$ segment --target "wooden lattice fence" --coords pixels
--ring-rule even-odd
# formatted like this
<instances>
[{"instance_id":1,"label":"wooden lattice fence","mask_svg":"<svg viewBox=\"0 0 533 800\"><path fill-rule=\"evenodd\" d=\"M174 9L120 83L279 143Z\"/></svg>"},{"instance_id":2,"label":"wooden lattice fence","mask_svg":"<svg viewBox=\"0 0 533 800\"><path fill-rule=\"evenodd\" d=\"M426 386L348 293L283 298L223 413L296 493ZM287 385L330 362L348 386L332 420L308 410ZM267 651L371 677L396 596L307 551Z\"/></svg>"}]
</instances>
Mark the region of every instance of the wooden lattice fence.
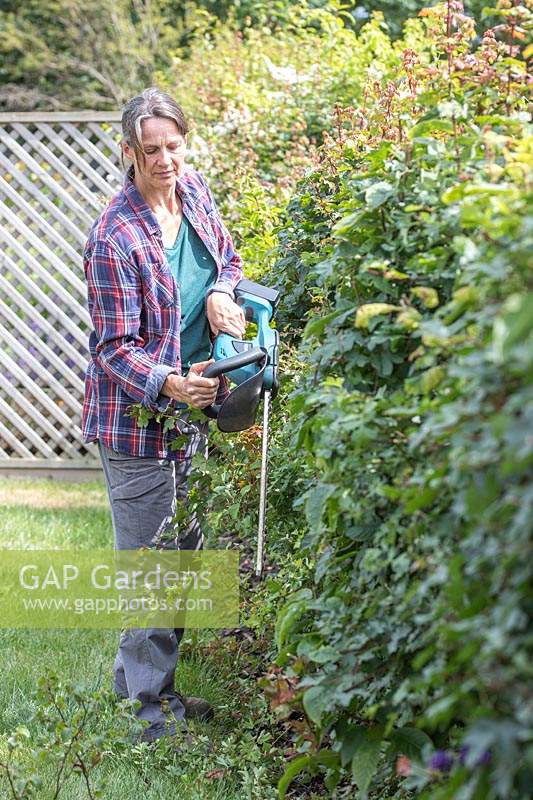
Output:
<instances>
[{"instance_id":1,"label":"wooden lattice fence","mask_svg":"<svg viewBox=\"0 0 533 800\"><path fill-rule=\"evenodd\" d=\"M118 145L119 113L48 113L0 114L0 472L18 472L22 469L45 474L79 474L79 470L98 469L99 463L94 447L83 445L80 428L84 373L88 358L88 335L90 330L81 254L88 230L107 199L115 192L122 182Z\"/></svg>"}]
</instances>

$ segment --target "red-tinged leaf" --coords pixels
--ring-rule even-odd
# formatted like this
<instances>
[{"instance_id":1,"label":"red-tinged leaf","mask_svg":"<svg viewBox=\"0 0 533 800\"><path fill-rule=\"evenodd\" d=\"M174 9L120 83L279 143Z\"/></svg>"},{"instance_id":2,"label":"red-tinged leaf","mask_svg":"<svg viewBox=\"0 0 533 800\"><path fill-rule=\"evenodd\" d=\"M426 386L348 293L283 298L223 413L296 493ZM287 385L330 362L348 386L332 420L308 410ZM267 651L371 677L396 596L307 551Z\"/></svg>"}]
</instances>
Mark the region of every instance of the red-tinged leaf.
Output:
<instances>
[{"instance_id":1,"label":"red-tinged leaf","mask_svg":"<svg viewBox=\"0 0 533 800\"><path fill-rule=\"evenodd\" d=\"M205 777L209 779L219 779L223 777L224 777L228 770L224 769L215 769L209 771L205 773Z\"/></svg>"}]
</instances>

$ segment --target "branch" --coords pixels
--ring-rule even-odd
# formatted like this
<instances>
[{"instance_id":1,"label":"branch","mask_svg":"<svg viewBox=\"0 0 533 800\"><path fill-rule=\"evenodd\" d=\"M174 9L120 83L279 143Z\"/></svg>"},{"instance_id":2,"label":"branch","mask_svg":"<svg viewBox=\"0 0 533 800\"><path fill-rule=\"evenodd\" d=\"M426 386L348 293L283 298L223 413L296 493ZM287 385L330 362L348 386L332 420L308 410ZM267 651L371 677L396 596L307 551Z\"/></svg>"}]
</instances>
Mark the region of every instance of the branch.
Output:
<instances>
[{"instance_id":1,"label":"branch","mask_svg":"<svg viewBox=\"0 0 533 800\"><path fill-rule=\"evenodd\" d=\"M15 789L12 779L10 768L10 763L5 764L0 762L0 768L5 769L7 777L11 790L14 800L19 800L18 796Z\"/></svg>"},{"instance_id":2,"label":"branch","mask_svg":"<svg viewBox=\"0 0 533 800\"><path fill-rule=\"evenodd\" d=\"M112 80L108 78L92 65L73 57L68 57L65 62L71 66L72 66L85 71L97 80L104 86L108 88L111 92L114 100L118 103L122 103L122 94L119 87L116 86Z\"/></svg>"}]
</instances>

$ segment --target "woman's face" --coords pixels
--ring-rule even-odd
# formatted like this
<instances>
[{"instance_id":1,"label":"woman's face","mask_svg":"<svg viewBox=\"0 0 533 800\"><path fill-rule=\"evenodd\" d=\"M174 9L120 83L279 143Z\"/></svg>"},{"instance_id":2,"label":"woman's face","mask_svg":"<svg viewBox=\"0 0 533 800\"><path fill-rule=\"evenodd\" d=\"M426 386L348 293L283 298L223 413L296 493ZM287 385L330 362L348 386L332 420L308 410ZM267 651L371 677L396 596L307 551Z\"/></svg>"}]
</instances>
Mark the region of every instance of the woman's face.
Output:
<instances>
[{"instance_id":1,"label":"woman's face","mask_svg":"<svg viewBox=\"0 0 533 800\"><path fill-rule=\"evenodd\" d=\"M183 172L186 149L186 138L180 133L174 120L160 117L153 117L142 121L141 125L142 137L142 143L145 155L144 159L139 159L132 147L125 143L122 145L124 153L134 164L136 179L153 189L168 188L175 184L176 178Z\"/></svg>"}]
</instances>

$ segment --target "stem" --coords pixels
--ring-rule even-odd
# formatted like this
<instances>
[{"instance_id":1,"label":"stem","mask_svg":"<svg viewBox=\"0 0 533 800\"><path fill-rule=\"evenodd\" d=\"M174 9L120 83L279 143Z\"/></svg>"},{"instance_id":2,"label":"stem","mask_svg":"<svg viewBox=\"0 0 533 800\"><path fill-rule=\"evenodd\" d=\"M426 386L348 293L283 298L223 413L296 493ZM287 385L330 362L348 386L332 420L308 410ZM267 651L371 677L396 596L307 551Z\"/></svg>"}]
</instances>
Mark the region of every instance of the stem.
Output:
<instances>
[{"instance_id":1,"label":"stem","mask_svg":"<svg viewBox=\"0 0 533 800\"><path fill-rule=\"evenodd\" d=\"M385 220L385 216L383 208L381 206L380 211L380 215L381 223L384 234L388 233L387 232L387 228Z\"/></svg>"},{"instance_id":2,"label":"stem","mask_svg":"<svg viewBox=\"0 0 533 800\"><path fill-rule=\"evenodd\" d=\"M453 128L454 146L455 154L455 158L458 175L460 173L461 167L461 161L457 135L457 123L455 114L454 112L452 116Z\"/></svg>"},{"instance_id":3,"label":"stem","mask_svg":"<svg viewBox=\"0 0 533 800\"><path fill-rule=\"evenodd\" d=\"M60 794L62 787L61 782L61 778L66 765L69 754L73 744L73 740L72 739L66 750L60 763L56 779L55 790L53 800L57 800ZM67 722L53 695L50 686L49 691L51 695L52 703L62 721L67 725Z\"/></svg>"},{"instance_id":4,"label":"stem","mask_svg":"<svg viewBox=\"0 0 533 800\"><path fill-rule=\"evenodd\" d=\"M446 32L447 42L446 46L448 66L448 89L450 100L452 97L452 84L451 80L452 68L452 54L451 41L452 23L451 0L447 0Z\"/></svg>"},{"instance_id":5,"label":"stem","mask_svg":"<svg viewBox=\"0 0 533 800\"><path fill-rule=\"evenodd\" d=\"M66 765L69 754L74 748L74 753L80 764L83 764L82 758L78 750L73 747L76 741L82 733L88 714L88 709L85 703L82 703L84 713L81 721L76 731L73 735L61 762L56 781L56 791L53 800L57 800L63 787L60 782L63 771ZM67 721L56 701L54 696L52 698L52 705L56 710L60 718L66 725ZM91 800L95 800L92 794L90 794ZM72 771L74 766L72 766L69 775ZM85 769L84 764L82 769Z\"/></svg>"},{"instance_id":6,"label":"stem","mask_svg":"<svg viewBox=\"0 0 533 800\"><path fill-rule=\"evenodd\" d=\"M0 768L5 770L7 778L14 800L19 800L19 795L17 795L12 779L9 762L6 764L0 762Z\"/></svg>"},{"instance_id":7,"label":"stem","mask_svg":"<svg viewBox=\"0 0 533 800\"><path fill-rule=\"evenodd\" d=\"M62 760L59 767L56 779L55 792L52 800L57 800L61 791L62 786L61 783L61 777L66 764L67 759L70 751L71 746L70 744L65 752Z\"/></svg>"},{"instance_id":8,"label":"stem","mask_svg":"<svg viewBox=\"0 0 533 800\"><path fill-rule=\"evenodd\" d=\"M516 18L512 14L510 20L509 43L509 58L512 59L513 45L515 37ZM510 114L510 103L509 103L511 88L511 72L512 68L510 63L507 72L507 82L505 104L506 113ZM514 6L518 5L518 0L515 0Z\"/></svg>"},{"instance_id":9,"label":"stem","mask_svg":"<svg viewBox=\"0 0 533 800\"><path fill-rule=\"evenodd\" d=\"M88 793L90 800L95 800L91 787L87 770L84 762L81 758L79 761L79 765L82 771L85 781Z\"/></svg>"}]
</instances>

